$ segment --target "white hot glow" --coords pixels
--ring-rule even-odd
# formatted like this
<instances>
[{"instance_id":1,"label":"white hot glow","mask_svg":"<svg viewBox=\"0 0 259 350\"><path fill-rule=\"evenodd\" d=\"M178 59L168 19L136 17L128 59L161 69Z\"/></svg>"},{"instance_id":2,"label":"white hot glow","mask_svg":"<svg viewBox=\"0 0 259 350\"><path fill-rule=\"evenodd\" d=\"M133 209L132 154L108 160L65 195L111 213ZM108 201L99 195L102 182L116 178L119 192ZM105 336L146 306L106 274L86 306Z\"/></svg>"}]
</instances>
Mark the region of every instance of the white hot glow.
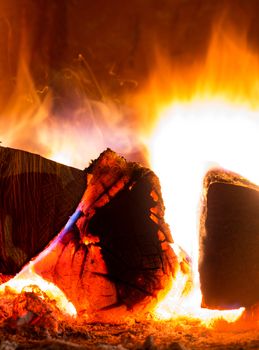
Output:
<instances>
[{"instance_id":1,"label":"white hot glow","mask_svg":"<svg viewBox=\"0 0 259 350\"><path fill-rule=\"evenodd\" d=\"M163 110L150 143L151 164L160 179L163 197L166 207L166 220L170 225L175 242L181 246L192 258L194 277L194 288L189 296L184 298L177 303L168 300L177 294L175 290L170 292L167 298L159 304L156 310L157 316L161 318L169 318L176 314L186 314L208 320L218 317L223 317L227 316L228 320L235 319L243 310L229 311L222 312L201 309L201 294L199 286L198 264L199 252L199 213L202 194L203 177L211 167L219 166L237 173L247 178L254 183L259 184L259 163L255 161L259 147L259 110L252 110L243 105L228 104L224 99L196 100L188 103L174 104ZM184 284L184 276L179 272L176 280L173 284L173 289Z\"/></svg>"}]
</instances>

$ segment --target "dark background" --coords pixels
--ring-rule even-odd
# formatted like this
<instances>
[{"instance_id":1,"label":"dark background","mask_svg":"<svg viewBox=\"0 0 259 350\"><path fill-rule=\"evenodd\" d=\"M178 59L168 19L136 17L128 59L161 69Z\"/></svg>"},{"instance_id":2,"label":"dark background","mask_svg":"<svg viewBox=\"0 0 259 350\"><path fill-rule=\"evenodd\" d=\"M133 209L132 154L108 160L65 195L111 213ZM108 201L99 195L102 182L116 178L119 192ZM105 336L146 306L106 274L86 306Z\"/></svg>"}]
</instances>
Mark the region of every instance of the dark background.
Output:
<instances>
[{"instance_id":1,"label":"dark background","mask_svg":"<svg viewBox=\"0 0 259 350\"><path fill-rule=\"evenodd\" d=\"M104 92L110 96L121 97L129 93L133 93L142 86L152 70L154 61L153 56L154 48L160 47L167 52L172 62L190 63L202 57L206 50L213 25L216 21L220 20L223 27L229 22L238 28L246 30L249 43L254 49L258 50L259 36L259 2L255 0L246 1L240 0L159 0L134 0L127 2L108 0L11 0L1 2L0 7L0 82L2 102L10 94L14 86L17 68L21 51L25 55L37 87L48 85L58 94L65 94L61 81L60 73L64 67L77 67L83 64L78 61L78 54L82 55L101 86Z\"/></svg>"}]
</instances>

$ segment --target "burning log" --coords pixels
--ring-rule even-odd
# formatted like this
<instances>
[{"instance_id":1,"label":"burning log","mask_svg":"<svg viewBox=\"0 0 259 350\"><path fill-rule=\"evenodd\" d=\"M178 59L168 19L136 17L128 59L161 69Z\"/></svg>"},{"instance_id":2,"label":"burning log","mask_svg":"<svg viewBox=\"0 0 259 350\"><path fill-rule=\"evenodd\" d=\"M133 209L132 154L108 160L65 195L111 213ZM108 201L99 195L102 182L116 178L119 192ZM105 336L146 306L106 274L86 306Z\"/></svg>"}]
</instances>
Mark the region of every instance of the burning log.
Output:
<instances>
[{"instance_id":1,"label":"burning log","mask_svg":"<svg viewBox=\"0 0 259 350\"><path fill-rule=\"evenodd\" d=\"M259 188L238 175L233 173L220 170L216 170L208 173L205 179L205 184L206 196L201 225L201 260L199 268L200 272L201 289L203 296L203 305L209 308L229 309L241 306L248 307L259 302L259 281L258 277L259 273L259 195Z\"/></svg>"},{"instance_id":2,"label":"burning log","mask_svg":"<svg viewBox=\"0 0 259 350\"><path fill-rule=\"evenodd\" d=\"M40 156L19 150L4 147L0 147L0 261L0 282L6 280L1 274L14 274L20 271L26 262L42 251L47 244L54 238L64 225L68 217L75 209L85 189L85 176L83 171L48 160Z\"/></svg>"},{"instance_id":3,"label":"burning log","mask_svg":"<svg viewBox=\"0 0 259 350\"><path fill-rule=\"evenodd\" d=\"M84 312L94 319L98 313L99 319L114 320L119 317L126 315L126 310L141 311L155 302L159 292L166 287L179 266L174 252L169 243L173 241L168 227L164 220L164 208L158 179L153 172L135 163L128 162L109 149L87 168L87 186L84 194L76 210L60 233L40 255L21 272L31 269L48 281L53 283L60 288L74 305L78 312Z\"/></svg>"}]
</instances>

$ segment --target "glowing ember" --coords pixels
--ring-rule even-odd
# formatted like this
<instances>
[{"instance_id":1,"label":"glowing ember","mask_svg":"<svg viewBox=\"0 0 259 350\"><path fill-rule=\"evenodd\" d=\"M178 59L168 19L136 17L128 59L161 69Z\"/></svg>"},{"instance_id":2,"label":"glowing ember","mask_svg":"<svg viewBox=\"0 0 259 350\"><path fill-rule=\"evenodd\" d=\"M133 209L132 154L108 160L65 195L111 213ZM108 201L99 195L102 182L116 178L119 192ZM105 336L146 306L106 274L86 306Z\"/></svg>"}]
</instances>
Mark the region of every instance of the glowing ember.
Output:
<instances>
[{"instance_id":1,"label":"glowing ember","mask_svg":"<svg viewBox=\"0 0 259 350\"><path fill-rule=\"evenodd\" d=\"M72 303L68 301L65 295L57 286L52 283L48 282L35 273L30 266L31 263L25 267L18 275L9 281L5 283L0 286L0 296L5 293L6 287L10 288L15 293L21 293L26 287L35 285L39 287L41 291L42 291L48 296L50 300L55 300L56 304L60 311L67 315L73 316L77 315L76 309Z\"/></svg>"}]
</instances>

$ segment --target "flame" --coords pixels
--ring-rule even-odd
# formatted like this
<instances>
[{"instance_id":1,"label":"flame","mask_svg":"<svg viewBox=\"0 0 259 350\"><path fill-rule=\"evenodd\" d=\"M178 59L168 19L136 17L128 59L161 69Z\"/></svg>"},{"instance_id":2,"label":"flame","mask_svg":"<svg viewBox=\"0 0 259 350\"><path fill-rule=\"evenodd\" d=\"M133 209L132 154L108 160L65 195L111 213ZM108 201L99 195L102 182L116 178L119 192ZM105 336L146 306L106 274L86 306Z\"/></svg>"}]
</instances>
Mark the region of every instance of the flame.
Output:
<instances>
[{"instance_id":1,"label":"flame","mask_svg":"<svg viewBox=\"0 0 259 350\"><path fill-rule=\"evenodd\" d=\"M244 308L229 311L209 310L201 309L201 297L198 268L199 254L199 220L203 191L203 180L206 173L211 167L218 166L236 172L258 185L259 185L259 166L256 160L259 147L259 106L258 101L259 85L259 60L258 55L250 50L244 36L232 33L215 30L207 54L206 58L202 64L195 64L188 68L179 69L169 64L161 57L159 61L160 70L152 77L150 86L141 97L147 101L148 113L154 116L152 133L147 139L152 167L159 177L166 208L166 220L170 225L175 242L181 246L190 256L193 262L193 288L184 296L183 290L187 278L179 271L170 291L157 306L154 313L157 318L167 319L181 315L201 319L206 325L210 325L215 319L223 318L229 322L235 321L242 313ZM161 81L161 76L166 78Z\"/></svg>"},{"instance_id":2,"label":"flame","mask_svg":"<svg viewBox=\"0 0 259 350\"><path fill-rule=\"evenodd\" d=\"M18 148L34 153L38 153L43 156L61 163L83 169L89 164L90 160L97 158L102 151L108 147L125 154L135 151L136 137L133 129L123 121L123 116L127 112L125 108L109 98L90 99L87 94L88 90L80 80L83 75L78 67L73 70L65 69L59 74L64 75L64 89L70 89L70 96L56 96L52 88L47 85L40 90L36 87L28 67L29 63L25 56L22 52L17 73L17 83L5 105L0 107L0 141L3 146ZM58 103L64 104L63 108L57 107ZM77 107L70 106L72 103Z\"/></svg>"},{"instance_id":3,"label":"flame","mask_svg":"<svg viewBox=\"0 0 259 350\"><path fill-rule=\"evenodd\" d=\"M193 271L193 285L186 289L189 277L179 269L171 288L159 302L154 311L156 319L168 319L181 316L200 319L208 326L221 317L232 323L241 315L244 309L225 311L202 309L198 270L199 252L199 214L202 195L204 174L212 167L217 165L240 174L259 186L259 167L256 163L259 140L258 136L259 128L259 56L249 48L245 35L234 32L230 29L222 31L220 27L215 29L205 58L201 61L195 61L187 67L177 62L172 63L164 58L168 55L163 53L157 54L157 67L147 87L137 95L132 103L141 116L137 139L131 124L122 123L123 113L106 101L90 102L84 95L80 100L80 106L73 112L73 116L61 115L61 119L51 113L53 102L52 92L47 87L40 91L36 90L25 63L21 60L17 79L18 83L12 97L0 115L0 132L2 144L32 151L57 161L82 168L108 146L123 153L140 139L149 149L151 168L159 175L166 209L166 221L170 224L175 242L173 249L178 252L181 261L181 250L176 249L178 244L191 256ZM73 316L76 312L74 307L57 287L43 280L28 267L30 278L25 273L1 286L1 292L8 285L19 293L26 285L36 284L53 298L60 300L59 307Z\"/></svg>"}]
</instances>

